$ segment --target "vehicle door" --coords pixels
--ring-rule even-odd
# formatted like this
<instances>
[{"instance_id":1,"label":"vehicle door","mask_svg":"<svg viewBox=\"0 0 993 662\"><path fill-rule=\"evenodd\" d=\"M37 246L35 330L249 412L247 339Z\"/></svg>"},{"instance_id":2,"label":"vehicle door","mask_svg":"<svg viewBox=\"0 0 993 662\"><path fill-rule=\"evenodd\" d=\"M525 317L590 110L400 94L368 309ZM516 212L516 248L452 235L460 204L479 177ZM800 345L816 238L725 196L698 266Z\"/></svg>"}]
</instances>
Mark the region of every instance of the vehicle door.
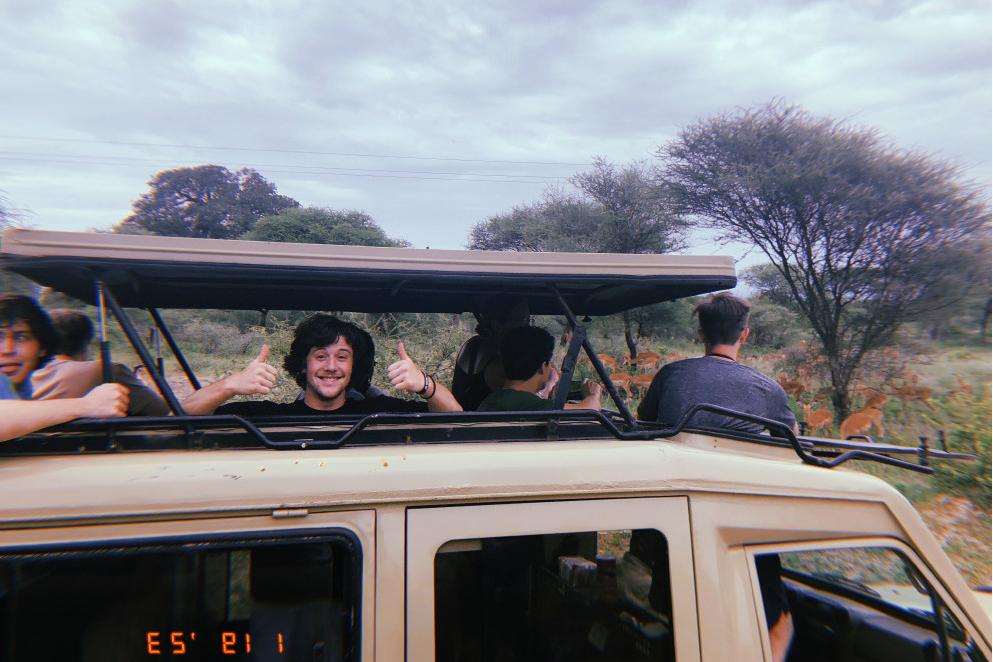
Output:
<instances>
[{"instance_id":1,"label":"vehicle door","mask_svg":"<svg viewBox=\"0 0 993 662\"><path fill-rule=\"evenodd\" d=\"M443 662L517 660L700 660L697 613L687 498L677 497L574 500L415 508L407 510L407 573L406 604L407 660Z\"/></svg>"},{"instance_id":2,"label":"vehicle door","mask_svg":"<svg viewBox=\"0 0 993 662\"><path fill-rule=\"evenodd\" d=\"M375 539L375 513L371 509L317 514L291 508L263 516L21 528L3 531L0 545L0 660L64 661L71 660L110 662L118 660L315 660L330 662L372 660Z\"/></svg>"}]
</instances>

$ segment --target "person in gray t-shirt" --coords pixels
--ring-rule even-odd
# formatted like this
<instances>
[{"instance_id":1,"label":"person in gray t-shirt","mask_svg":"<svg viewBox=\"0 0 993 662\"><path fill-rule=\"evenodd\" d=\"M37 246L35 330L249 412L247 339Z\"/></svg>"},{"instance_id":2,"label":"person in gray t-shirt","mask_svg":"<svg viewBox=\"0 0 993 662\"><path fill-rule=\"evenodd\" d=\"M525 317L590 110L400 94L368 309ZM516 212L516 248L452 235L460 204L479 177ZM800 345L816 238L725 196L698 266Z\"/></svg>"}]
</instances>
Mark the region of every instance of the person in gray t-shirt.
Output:
<instances>
[{"instance_id":1,"label":"person in gray t-shirt","mask_svg":"<svg viewBox=\"0 0 993 662\"><path fill-rule=\"evenodd\" d=\"M694 308L700 324L699 333L705 345L705 356L676 362L664 366L653 380L638 410L638 419L675 425L694 404L708 403L782 422L797 432L797 424L788 402L788 397L779 384L755 370L737 363L739 348L749 335L748 318L750 308L747 302L727 293L720 293ZM776 573L772 578L763 581L763 600L768 614L778 614L777 620L769 623L773 659L784 660L793 641L794 627L788 604L776 600L768 584L778 584L776 591L783 592L782 581ZM761 425L708 412L698 412L689 423L695 427L720 428L757 433L763 432Z\"/></svg>"},{"instance_id":2,"label":"person in gray t-shirt","mask_svg":"<svg viewBox=\"0 0 993 662\"><path fill-rule=\"evenodd\" d=\"M782 422L796 431L797 424L786 394L778 383L755 370L737 362L739 348L749 335L748 318L750 307L745 301L726 293L720 293L697 306L694 312L700 323L699 333L705 347L705 356L675 362L667 365L656 375L638 409L638 418L645 421L655 421L675 425L691 407L697 404L706 403ZM708 412L698 412L689 423L695 427L721 428L758 433L763 431L762 425Z\"/></svg>"}]
</instances>

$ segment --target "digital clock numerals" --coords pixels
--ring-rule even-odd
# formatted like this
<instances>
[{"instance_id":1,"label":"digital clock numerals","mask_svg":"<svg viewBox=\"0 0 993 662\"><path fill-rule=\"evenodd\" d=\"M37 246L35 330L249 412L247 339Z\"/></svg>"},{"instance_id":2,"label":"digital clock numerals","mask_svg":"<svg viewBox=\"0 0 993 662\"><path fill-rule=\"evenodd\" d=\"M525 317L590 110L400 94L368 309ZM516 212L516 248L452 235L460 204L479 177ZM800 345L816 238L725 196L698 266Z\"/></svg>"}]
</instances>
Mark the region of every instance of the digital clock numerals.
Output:
<instances>
[{"instance_id":1,"label":"digital clock numerals","mask_svg":"<svg viewBox=\"0 0 993 662\"><path fill-rule=\"evenodd\" d=\"M148 631L145 636L146 650L147 654L157 656L163 655L176 656L186 655L189 649L197 643L197 632L193 631L189 632L175 631L170 632L156 631ZM219 633L215 644L208 643L208 647L215 645L222 655L246 655L251 653L255 644L250 633L242 633L231 631L223 631ZM284 655L285 649L283 633L277 633L275 641L270 643L270 648L280 655Z\"/></svg>"}]
</instances>

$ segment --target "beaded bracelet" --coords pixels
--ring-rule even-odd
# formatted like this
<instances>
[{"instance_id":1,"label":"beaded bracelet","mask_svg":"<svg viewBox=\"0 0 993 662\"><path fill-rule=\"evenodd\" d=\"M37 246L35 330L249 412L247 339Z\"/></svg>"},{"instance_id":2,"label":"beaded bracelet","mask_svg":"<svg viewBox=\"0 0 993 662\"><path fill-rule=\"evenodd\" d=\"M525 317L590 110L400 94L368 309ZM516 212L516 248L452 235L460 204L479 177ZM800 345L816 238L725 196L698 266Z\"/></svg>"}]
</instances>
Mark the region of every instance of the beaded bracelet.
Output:
<instances>
[{"instance_id":1,"label":"beaded bracelet","mask_svg":"<svg viewBox=\"0 0 993 662\"><path fill-rule=\"evenodd\" d=\"M437 383L433 375L428 375L431 381L432 388L430 394L424 399L428 400L432 399L436 393L437 389Z\"/></svg>"},{"instance_id":2,"label":"beaded bracelet","mask_svg":"<svg viewBox=\"0 0 993 662\"><path fill-rule=\"evenodd\" d=\"M422 370L423 385L422 389L417 392L417 394L422 396L427 393L429 386L429 376Z\"/></svg>"}]
</instances>

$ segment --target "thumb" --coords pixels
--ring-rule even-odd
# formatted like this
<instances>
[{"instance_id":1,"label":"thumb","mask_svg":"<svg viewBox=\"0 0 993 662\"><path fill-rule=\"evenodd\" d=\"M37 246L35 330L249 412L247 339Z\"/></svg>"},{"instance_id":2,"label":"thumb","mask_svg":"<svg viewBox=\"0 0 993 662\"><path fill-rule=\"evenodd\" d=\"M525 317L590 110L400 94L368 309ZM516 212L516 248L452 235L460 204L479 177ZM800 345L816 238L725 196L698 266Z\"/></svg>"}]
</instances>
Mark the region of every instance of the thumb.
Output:
<instances>
[{"instance_id":1,"label":"thumb","mask_svg":"<svg viewBox=\"0 0 993 662\"><path fill-rule=\"evenodd\" d=\"M254 360L254 362L259 363L265 363L269 355L270 349L268 345L264 344L261 349L258 355Z\"/></svg>"},{"instance_id":2,"label":"thumb","mask_svg":"<svg viewBox=\"0 0 993 662\"><path fill-rule=\"evenodd\" d=\"M405 350L404 344L401 340L398 344L398 354L400 360L410 360Z\"/></svg>"}]
</instances>

